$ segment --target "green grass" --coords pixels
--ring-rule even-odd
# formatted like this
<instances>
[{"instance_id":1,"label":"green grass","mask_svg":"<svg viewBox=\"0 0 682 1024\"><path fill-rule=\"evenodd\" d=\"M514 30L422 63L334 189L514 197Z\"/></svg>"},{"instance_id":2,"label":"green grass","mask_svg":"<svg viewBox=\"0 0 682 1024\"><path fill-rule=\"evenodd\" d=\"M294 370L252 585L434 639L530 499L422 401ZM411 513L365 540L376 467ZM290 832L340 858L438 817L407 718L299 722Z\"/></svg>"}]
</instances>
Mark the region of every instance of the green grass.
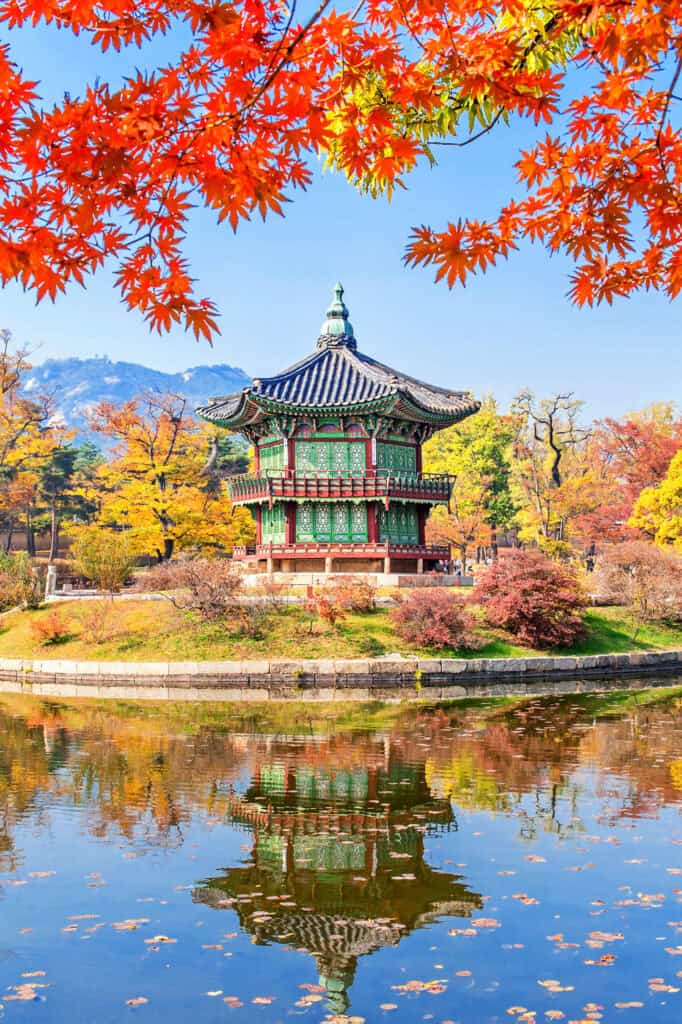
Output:
<instances>
[{"instance_id":1,"label":"green grass","mask_svg":"<svg viewBox=\"0 0 682 1024\"><path fill-rule=\"evenodd\" d=\"M168 603L156 601L71 602L29 612L14 612L2 618L0 628L0 657L133 661L329 658L361 658L393 654L447 657L515 658L541 655L547 652L522 647L501 631L482 628L485 644L475 651L411 649L394 633L387 609L350 616L335 629L315 621L299 606L271 612L260 636L250 638L239 635L235 622L205 623L194 616L178 612ZM622 608L599 608L586 611L586 635L580 643L553 653L589 654L682 648L682 627L644 626L633 641L631 621ZM67 627L69 635L57 644L43 645L32 631L32 623L56 612ZM94 623L102 614L104 626Z\"/></svg>"}]
</instances>

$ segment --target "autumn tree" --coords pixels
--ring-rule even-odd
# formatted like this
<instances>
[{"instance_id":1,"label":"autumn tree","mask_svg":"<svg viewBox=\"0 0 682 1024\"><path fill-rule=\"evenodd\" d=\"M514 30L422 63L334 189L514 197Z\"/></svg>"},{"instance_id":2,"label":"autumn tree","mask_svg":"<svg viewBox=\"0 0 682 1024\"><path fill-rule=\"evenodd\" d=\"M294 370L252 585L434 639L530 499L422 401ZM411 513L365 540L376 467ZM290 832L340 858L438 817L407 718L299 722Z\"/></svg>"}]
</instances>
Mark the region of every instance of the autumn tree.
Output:
<instances>
[{"instance_id":1,"label":"autumn tree","mask_svg":"<svg viewBox=\"0 0 682 1024\"><path fill-rule=\"evenodd\" d=\"M119 407L102 402L93 413L91 423L94 429L114 442L111 459L99 467L95 481L100 491L96 521L98 525L126 531L130 540L143 552L153 554L159 561L170 558L176 549L191 548L231 550L233 544L252 540L253 523L247 511L240 508L232 510L224 490L213 480L209 453L212 428L200 425L186 413L186 399L178 395L148 393Z\"/></svg>"},{"instance_id":2,"label":"autumn tree","mask_svg":"<svg viewBox=\"0 0 682 1024\"><path fill-rule=\"evenodd\" d=\"M191 205L204 205L234 229L253 215L281 214L293 191L311 183L311 157L318 155L370 195L389 194L420 162L434 164L443 147L467 145L507 124L529 123L535 137L515 162L521 189L483 222L455 209L449 225L416 227L406 255L411 264L431 265L450 286L486 269L530 239L572 263L571 298L586 305L653 287L674 298L682 286L682 138L679 121L682 12L671 0L604 0L600 4L560 0L373 0L334 7L329 0L305 6L305 14L279 0L102 0L96 5L67 0L6 0L0 7L0 24L6 31L56 26L111 54L112 80L97 77L81 92L47 105L31 68L25 73L12 60L11 42L0 48L0 282L17 282L43 300L113 263L122 298L160 332L178 323L207 338L216 332L215 304L196 296L183 248ZM178 28L182 43L175 59L158 67L141 52L132 75L127 50Z\"/></svg>"},{"instance_id":3,"label":"autumn tree","mask_svg":"<svg viewBox=\"0 0 682 1024\"><path fill-rule=\"evenodd\" d=\"M644 489L636 501L630 522L662 547L671 547L682 552L682 449L673 457L665 476L657 486Z\"/></svg>"},{"instance_id":4,"label":"autumn tree","mask_svg":"<svg viewBox=\"0 0 682 1024\"><path fill-rule=\"evenodd\" d=\"M664 478L674 455L682 448L682 417L671 402L659 402L620 418L606 418L596 422L591 444L594 459L600 464L602 471L613 480L617 490L611 505L612 529L605 523L607 538L620 539L636 533L636 528L627 524L640 493L647 488L656 487ZM613 525L618 526L614 537Z\"/></svg>"},{"instance_id":5,"label":"autumn tree","mask_svg":"<svg viewBox=\"0 0 682 1024\"><path fill-rule=\"evenodd\" d=\"M50 424L52 402L49 396L27 394L25 386L31 366L28 350L14 346L10 331L0 331L0 511L6 531L5 550L11 550L14 529L21 523L25 526L30 548L32 536L32 515L37 493L40 468L66 434Z\"/></svg>"},{"instance_id":6,"label":"autumn tree","mask_svg":"<svg viewBox=\"0 0 682 1024\"><path fill-rule=\"evenodd\" d=\"M561 555L569 553L571 539L584 545L594 539L590 517L601 511L608 512L613 483L591 460L588 445L592 430L579 422L582 403L570 393L559 393L547 399L537 400L530 391L522 391L511 404L515 427L512 491L519 505L517 517L520 540L538 543L547 553Z\"/></svg>"},{"instance_id":7,"label":"autumn tree","mask_svg":"<svg viewBox=\"0 0 682 1024\"><path fill-rule=\"evenodd\" d=\"M438 433L423 446L424 469L429 472L450 474L453 478L453 490L449 509L436 508L428 521L427 530L430 539L437 543L447 543L454 546L463 562L472 552L477 554L482 548L495 550L497 530L507 530L513 521L515 508L510 489L513 424L511 417L500 413L493 397L489 396L475 415Z\"/></svg>"}]
</instances>

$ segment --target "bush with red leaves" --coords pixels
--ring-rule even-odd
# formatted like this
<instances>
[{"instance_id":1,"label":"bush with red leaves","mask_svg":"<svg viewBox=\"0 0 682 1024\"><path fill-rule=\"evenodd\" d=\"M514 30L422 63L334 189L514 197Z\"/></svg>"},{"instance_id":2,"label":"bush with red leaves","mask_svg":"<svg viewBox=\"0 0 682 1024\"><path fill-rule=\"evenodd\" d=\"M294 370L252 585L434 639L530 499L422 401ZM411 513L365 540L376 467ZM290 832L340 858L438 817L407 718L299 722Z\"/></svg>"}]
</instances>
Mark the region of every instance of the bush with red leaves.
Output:
<instances>
[{"instance_id":1,"label":"bush with red leaves","mask_svg":"<svg viewBox=\"0 0 682 1024\"><path fill-rule=\"evenodd\" d=\"M425 589L414 590L407 598L398 598L398 606L390 612L390 616L397 634L407 643L416 648L476 648L482 644L474 632L474 618L463 606L461 600L441 588L435 589Z\"/></svg>"},{"instance_id":2,"label":"bush with red leaves","mask_svg":"<svg viewBox=\"0 0 682 1024\"><path fill-rule=\"evenodd\" d=\"M508 630L518 642L539 648L549 648L570 645L580 638L585 630L582 613L587 602L579 581L570 567L551 561L546 555L536 551L519 551L503 560L493 564L476 585L475 597L484 608L487 623Z\"/></svg>"}]
</instances>

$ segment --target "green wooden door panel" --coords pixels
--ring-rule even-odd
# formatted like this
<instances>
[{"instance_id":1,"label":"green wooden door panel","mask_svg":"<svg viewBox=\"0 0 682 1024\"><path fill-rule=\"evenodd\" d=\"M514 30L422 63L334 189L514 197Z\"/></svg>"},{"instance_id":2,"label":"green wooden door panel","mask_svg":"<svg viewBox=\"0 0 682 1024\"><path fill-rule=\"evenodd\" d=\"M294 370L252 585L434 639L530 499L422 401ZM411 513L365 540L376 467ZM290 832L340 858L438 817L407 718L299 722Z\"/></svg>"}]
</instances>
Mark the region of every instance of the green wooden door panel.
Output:
<instances>
[{"instance_id":1,"label":"green wooden door panel","mask_svg":"<svg viewBox=\"0 0 682 1024\"><path fill-rule=\"evenodd\" d=\"M316 473L326 476L345 476L350 473L363 474L366 468L366 447L364 442L328 441L297 441L295 448L295 469L300 472Z\"/></svg>"},{"instance_id":2,"label":"green wooden door panel","mask_svg":"<svg viewBox=\"0 0 682 1024\"><path fill-rule=\"evenodd\" d=\"M379 469L389 472L400 474L407 474L416 472L416 447L410 446L380 442L377 446L377 464Z\"/></svg>"},{"instance_id":3,"label":"green wooden door panel","mask_svg":"<svg viewBox=\"0 0 682 1024\"><path fill-rule=\"evenodd\" d=\"M267 475L272 472L282 470L284 465L284 452L283 445L277 445L260 449L259 455L260 461L260 470L262 474Z\"/></svg>"},{"instance_id":4,"label":"green wooden door panel","mask_svg":"<svg viewBox=\"0 0 682 1024\"><path fill-rule=\"evenodd\" d=\"M382 542L388 540L394 543L413 544L418 543L418 515L417 508L412 505L398 505L394 503L390 507L388 511L380 507L377 514L379 530L379 537Z\"/></svg>"},{"instance_id":5,"label":"green wooden door panel","mask_svg":"<svg viewBox=\"0 0 682 1024\"><path fill-rule=\"evenodd\" d=\"M338 543L367 542L368 537L367 526L367 510L365 505L357 505L347 502L306 502L297 506L296 529L296 540L300 542Z\"/></svg>"},{"instance_id":6,"label":"green wooden door panel","mask_svg":"<svg viewBox=\"0 0 682 1024\"><path fill-rule=\"evenodd\" d=\"M266 505L262 506L262 510L261 529L263 542L283 543L285 539L285 515L284 508L281 504L277 504L271 509Z\"/></svg>"}]
</instances>

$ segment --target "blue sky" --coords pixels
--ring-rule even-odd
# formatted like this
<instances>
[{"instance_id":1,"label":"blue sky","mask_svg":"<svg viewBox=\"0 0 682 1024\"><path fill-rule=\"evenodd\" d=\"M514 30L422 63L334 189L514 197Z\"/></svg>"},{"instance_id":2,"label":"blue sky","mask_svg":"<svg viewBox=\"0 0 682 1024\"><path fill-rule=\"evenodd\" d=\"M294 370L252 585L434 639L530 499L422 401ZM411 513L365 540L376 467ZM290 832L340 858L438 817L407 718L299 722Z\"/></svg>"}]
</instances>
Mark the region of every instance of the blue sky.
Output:
<instances>
[{"instance_id":1,"label":"blue sky","mask_svg":"<svg viewBox=\"0 0 682 1024\"><path fill-rule=\"evenodd\" d=\"M514 156L533 136L530 127L516 123L463 150L442 150L442 163L434 170L421 168L391 202L360 197L341 177L319 173L308 193L295 193L285 218L244 224L236 235L202 210L193 214L187 248L199 294L213 297L220 305L222 335L211 348L178 331L163 337L151 335L139 316L124 309L106 271L90 282L86 291L76 287L54 304L35 305L32 295L12 286L0 293L0 324L33 349L35 363L51 357L107 355L114 360L130 360L173 371L201 363L230 363L256 375L267 375L311 351L335 280L342 280L360 348L373 356L434 383L496 395L504 404L526 385L541 395L570 389L585 400L588 415L618 415L656 400L677 400L682 394L681 304L651 293L594 310L576 310L566 301L568 263L530 246L487 274L454 291L433 283L432 271L405 269L401 259L411 226L425 222L437 228L460 216L491 217L515 187ZM89 78L127 71L144 62L137 50L122 58L104 58L84 40L45 30L10 33L14 56L28 74L41 79L44 97L78 91ZM178 39L153 46L152 54L165 61Z\"/></svg>"}]
</instances>

